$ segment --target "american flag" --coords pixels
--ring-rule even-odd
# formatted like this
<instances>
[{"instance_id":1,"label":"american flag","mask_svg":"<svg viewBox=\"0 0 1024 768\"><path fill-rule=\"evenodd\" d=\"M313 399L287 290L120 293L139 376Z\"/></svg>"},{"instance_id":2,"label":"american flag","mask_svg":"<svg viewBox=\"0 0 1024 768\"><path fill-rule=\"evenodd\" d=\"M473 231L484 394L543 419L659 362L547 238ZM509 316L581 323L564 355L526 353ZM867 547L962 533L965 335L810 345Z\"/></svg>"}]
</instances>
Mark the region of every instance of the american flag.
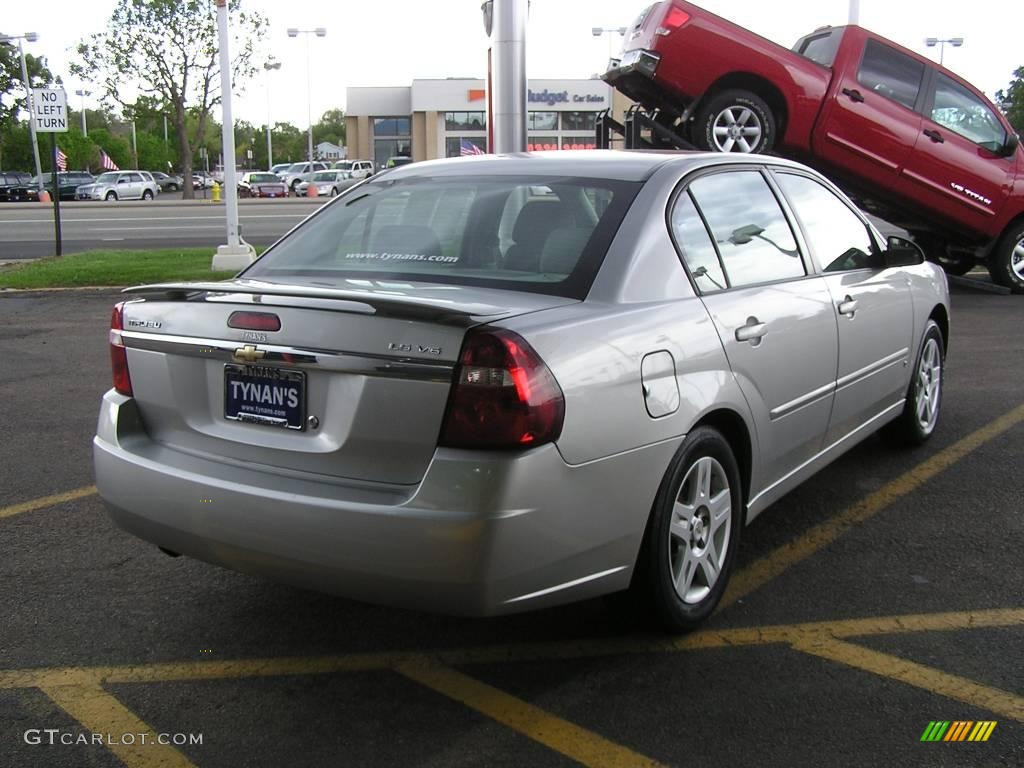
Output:
<instances>
[{"instance_id":1,"label":"american flag","mask_svg":"<svg viewBox=\"0 0 1024 768\"><path fill-rule=\"evenodd\" d=\"M67 156L58 146L56 149L56 165L59 171L67 172Z\"/></svg>"},{"instance_id":2,"label":"american flag","mask_svg":"<svg viewBox=\"0 0 1024 768\"><path fill-rule=\"evenodd\" d=\"M482 155L486 153L482 149L472 142L464 138L460 139L460 156Z\"/></svg>"},{"instance_id":3,"label":"american flag","mask_svg":"<svg viewBox=\"0 0 1024 768\"><path fill-rule=\"evenodd\" d=\"M104 170L116 171L120 170L119 168L105 151L101 149L101 164Z\"/></svg>"}]
</instances>

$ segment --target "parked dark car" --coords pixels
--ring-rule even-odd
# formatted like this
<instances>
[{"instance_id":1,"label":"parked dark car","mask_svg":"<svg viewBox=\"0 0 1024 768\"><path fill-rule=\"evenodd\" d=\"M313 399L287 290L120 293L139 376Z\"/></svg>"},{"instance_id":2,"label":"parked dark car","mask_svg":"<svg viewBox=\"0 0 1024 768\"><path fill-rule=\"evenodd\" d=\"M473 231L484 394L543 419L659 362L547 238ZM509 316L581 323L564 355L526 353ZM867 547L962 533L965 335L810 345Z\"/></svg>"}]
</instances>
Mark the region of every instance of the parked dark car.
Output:
<instances>
[{"instance_id":1,"label":"parked dark car","mask_svg":"<svg viewBox=\"0 0 1024 768\"><path fill-rule=\"evenodd\" d=\"M23 172L13 172L9 171L0 173L0 202L12 201L11 193L13 188L22 187L29 182L32 178L30 174Z\"/></svg>"},{"instance_id":2,"label":"parked dark car","mask_svg":"<svg viewBox=\"0 0 1024 768\"><path fill-rule=\"evenodd\" d=\"M213 187L218 183L211 174L203 170L193 170L192 175L192 179L193 189L209 189Z\"/></svg>"},{"instance_id":3,"label":"parked dark car","mask_svg":"<svg viewBox=\"0 0 1024 768\"><path fill-rule=\"evenodd\" d=\"M162 192L176 192L183 188L183 178L179 175L170 175L160 172L155 171L150 173Z\"/></svg>"},{"instance_id":4,"label":"parked dark car","mask_svg":"<svg viewBox=\"0 0 1024 768\"><path fill-rule=\"evenodd\" d=\"M701 148L727 152L773 152L808 163L838 181L862 206L907 229L929 254L951 273L962 274L982 260L996 282L1024 293L1024 153L1013 127L981 91L939 64L859 26L825 27L802 37L790 51L687 1L664 0L646 9L627 33L624 54L604 75L605 80L649 110L657 110L657 122Z\"/></svg>"},{"instance_id":5,"label":"parked dark car","mask_svg":"<svg viewBox=\"0 0 1024 768\"><path fill-rule=\"evenodd\" d=\"M287 197L287 188L285 184L276 174L269 172L250 172L242 175L237 183L238 197L261 197L274 198Z\"/></svg>"},{"instance_id":6,"label":"parked dark car","mask_svg":"<svg viewBox=\"0 0 1024 768\"><path fill-rule=\"evenodd\" d=\"M76 200L77 187L93 183L94 177L89 172L75 171L58 173L58 182L60 199L69 201ZM32 177L28 182L11 188L11 201L22 201L39 202L37 177ZM48 173L43 173L43 188L52 195L53 190L52 175Z\"/></svg>"}]
</instances>

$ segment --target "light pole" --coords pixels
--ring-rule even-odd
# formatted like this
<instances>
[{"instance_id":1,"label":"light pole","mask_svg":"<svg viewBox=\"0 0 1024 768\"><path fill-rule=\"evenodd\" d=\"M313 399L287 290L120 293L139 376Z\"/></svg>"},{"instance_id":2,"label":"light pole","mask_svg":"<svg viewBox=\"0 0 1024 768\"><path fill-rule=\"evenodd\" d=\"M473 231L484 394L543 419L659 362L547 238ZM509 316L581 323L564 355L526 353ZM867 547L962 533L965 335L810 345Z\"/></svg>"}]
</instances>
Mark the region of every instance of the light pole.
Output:
<instances>
[{"instance_id":1,"label":"light pole","mask_svg":"<svg viewBox=\"0 0 1024 768\"><path fill-rule=\"evenodd\" d=\"M925 41L927 47L934 47L939 44L940 48L940 66L944 65L944 52L945 44L949 44L953 47L961 47L964 43L964 37L958 37L943 39L928 37Z\"/></svg>"},{"instance_id":2,"label":"light pole","mask_svg":"<svg viewBox=\"0 0 1024 768\"><path fill-rule=\"evenodd\" d=\"M22 41L34 42L39 39L38 33L28 32L21 35L0 35L0 42L10 42L14 40L18 41L20 64L23 83L26 90L29 115L29 124L39 192L43 192L43 183L37 137L33 109L32 91L28 75Z\"/></svg>"},{"instance_id":3,"label":"light pole","mask_svg":"<svg viewBox=\"0 0 1024 768\"><path fill-rule=\"evenodd\" d=\"M266 85L267 99L267 126L266 130L267 148L268 157L267 170L273 167L272 150L272 142L271 103L271 90L270 92L271 71L281 69L281 63L270 59L263 64L263 67L267 73L267 81Z\"/></svg>"},{"instance_id":4,"label":"light pole","mask_svg":"<svg viewBox=\"0 0 1024 768\"><path fill-rule=\"evenodd\" d=\"M87 136L87 126L86 119L84 98L92 93L92 91L80 89L75 91L75 95L81 96L81 118L82 132L84 137Z\"/></svg>"},{"instance_id":5,"label":"light pole","mask_svg":"<svg viewBox=\"0 0 1024 768\"><path fill-rule=\"evenodd\" d=\"M609 60L614 57L614 52L613 48L614 42L614 33L624 37L627 31L626 27L592 27L592 35L595 37L600 37L605 34L608 34L609 48Z\"/></svg>"},{"instance_id":6,"label":"light pole","mask_svg":"<svg viewBox=\"0 0 1024 768\"><path fill-rule=\"evenodd\" d=\"M302 30L295 28L289 28L287 31L288 36L294 38L301 34L306 35L307 69L307 115L309 124L308 135L308 160L312 163L313 157L313 144L311 110L311 65L309 41L309 36L314 34L318 37L326 37L326 28L322 27L318 27L314 29Z\"/></svg>"}]
</instances>

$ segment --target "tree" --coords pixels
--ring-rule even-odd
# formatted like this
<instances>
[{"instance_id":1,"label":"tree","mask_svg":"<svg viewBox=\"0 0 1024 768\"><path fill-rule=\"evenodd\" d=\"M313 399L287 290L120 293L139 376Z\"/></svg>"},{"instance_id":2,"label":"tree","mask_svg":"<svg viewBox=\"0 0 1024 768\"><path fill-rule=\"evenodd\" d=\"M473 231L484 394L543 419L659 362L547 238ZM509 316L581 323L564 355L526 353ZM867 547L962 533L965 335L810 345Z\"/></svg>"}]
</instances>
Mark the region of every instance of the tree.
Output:
<instances>
[{"instance_id":1,"label":"tree","mask_svg":"<svg viewBox=\"0 0 1024 768\"><path fill-rule=\"evenodd\" d=\"M314 145L324 140L344 147L346 134L345 123L345 115L342 109L335 108L325 112L313 127L313 133Z\"/></svg>"},{"instance_id":2,"label":"tree","mask_svg":"<svg viewBox=\"0 0 1024 768\"><path fill-rule=\"evenodd\" d=\"M15 43L0 43L0 129L12 126L20 109L27 112L27 100L22 80L18 47ZM28 72L30 86L34 88L42 87L52 81L52 76L47 68L45 59L26 54L26 68Z\"/></svg>"},{"instance_id":3,"label":"tree","mask_svg":"<svg viewBox=\"0 0 1024 768\"><path fill-rule=\"evenodd\" d=\"M1004 111L1009 121L1016 131L1024 134L1024 67L1019 67L1013 74L1014 78L1005 91L1001 90L996 93L996 101L1003 106Z\"/></svg>"},{"instance_id":4,"label":"tree","mask_svg":"<svg viewBox=\"0 0 1024 768\"><path fill-rule=\"evenodd\" d=\"M139 92L153 103L167 104L174 129L186 198L194 197L191 182L194 151L204 144L212 109L221 102L215 5L207 0L118 0L105 31L94 35L77 46L79 60L70 67L72 72L102 87L105 99L127 106L120 96L121 83L135 82ZM255 70L251 62L254 42L264 36L266 21L258 14L240 10L240 0L229 0L232 38L230 46L235 53L231 66L233 85L252 77ZM195 130L190 137L189 114L195 117Z\"/></svg>"}]
</instances>

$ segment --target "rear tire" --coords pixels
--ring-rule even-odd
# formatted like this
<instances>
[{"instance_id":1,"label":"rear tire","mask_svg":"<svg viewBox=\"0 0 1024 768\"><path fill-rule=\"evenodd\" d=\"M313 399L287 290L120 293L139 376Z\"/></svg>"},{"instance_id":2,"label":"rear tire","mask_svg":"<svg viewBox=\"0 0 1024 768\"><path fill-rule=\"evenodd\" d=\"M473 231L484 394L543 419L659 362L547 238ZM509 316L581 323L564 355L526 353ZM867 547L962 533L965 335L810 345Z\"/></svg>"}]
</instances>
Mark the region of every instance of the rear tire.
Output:
<instances>
[{"instance_id":1,"label":"rear tire","mask_svg":"<svg viewBox=\"0 0 1024 768\"><path fill-rule=\"evenodd\" d=\"M767 103L759 96L749 91L736 89L725 91L712 97L697 113L692 130L693 141L699 148L709 151L743 153L766 153L772 149L776 141L776 119Z\"/></svg>"},{"instance_id":2,"label":"rear tire","mask_svg":"<svg viewBox=\"0 0 1024 768\"><path fill-rule=\"evenodd\" d=\"M709 617L724 593L736 556L742 524L743 497L739 469L730 445L718 431L709 427L699 427L690 433L676 452L658 491L640 552L631 589L647 602L664 627L673 632L692 630Z\"/></svg>"},{"instance_id":3,"label":"rear tire","mask_svg":"<svg viewBox=\"0 0 1024 768\"><path fill-rule=\"evenodd\" d=\"M1015 293L1024 293L1024 221L1019 221L1007 229L997 243L988 260L988 270L993 281L998 284L1009 288Z\"/></svg>"},{"instance_id":4,"label":"rear tire","mask_svg":"<svg viewBox=\"0 0 1024 768\"><path fill-rule=\"evenodd\" d=\"M900 416L885 427L885 436L895 443L910 447L921 445L929 439L937 427L942 397L942 372L945 354L945 345L940 328L934 320L929 320L926 325L908 391L905 406Z\"/></svg>"},{"instance_id":5,"label":"rear tire","mask_svg":"<svg viewBox=\"0 0 1024 768\"><path fill-rule=\"evenodd\" d=\"M142 198L144 201L153 200L153 193L148 189L143 191Z\"/></svg>"}]
</instances>

